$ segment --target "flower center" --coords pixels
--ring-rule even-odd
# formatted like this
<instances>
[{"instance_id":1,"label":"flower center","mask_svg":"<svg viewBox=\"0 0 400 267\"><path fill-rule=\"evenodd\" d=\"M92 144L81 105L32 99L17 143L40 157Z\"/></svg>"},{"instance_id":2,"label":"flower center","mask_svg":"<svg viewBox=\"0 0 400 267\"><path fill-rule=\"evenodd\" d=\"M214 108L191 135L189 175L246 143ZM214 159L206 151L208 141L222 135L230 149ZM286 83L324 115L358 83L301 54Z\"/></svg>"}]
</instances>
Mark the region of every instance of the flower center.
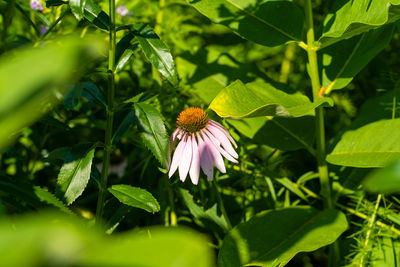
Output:
<instances>
[{"instance_id":1,"label":"flower center","mask_svg":"<svg viewBox=\"0 0 400 267\"><path fill-rule=\"evenodd\" d=\"M180 113L177 119L177 124L179 128L180 128L186 132L195 133L199 131L205 127L208 121L207 114L203 109L196 107L190 107L180 112Z\"/></svg>"}]
</instances>

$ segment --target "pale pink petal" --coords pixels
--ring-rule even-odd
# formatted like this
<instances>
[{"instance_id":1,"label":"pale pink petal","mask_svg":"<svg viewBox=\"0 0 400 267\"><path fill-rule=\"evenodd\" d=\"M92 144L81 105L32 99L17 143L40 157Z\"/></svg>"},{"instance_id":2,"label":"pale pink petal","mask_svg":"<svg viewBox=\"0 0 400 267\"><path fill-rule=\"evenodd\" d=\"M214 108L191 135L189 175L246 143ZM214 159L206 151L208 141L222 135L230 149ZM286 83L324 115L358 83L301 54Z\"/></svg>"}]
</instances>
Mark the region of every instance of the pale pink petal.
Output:
<instances>
[{"instance_id":1,"label":"pale pink petal","mask_svg":"<svg viewBox=\"0 0 400 267\"><path fill-rule=\"evenodd\" d=\"M183 139L178 145L174 153L171 165L169 171L169 177L171 177L175 172L178 167L182 157L183 151L185 147L186 143Z\"/></svg>"},{"instance_id":2,"label":"pale pink petal","mask_svg":"<svg viewBox=\"0 0 400 267\"><path fill-rule=\"evenodd\" d=\"M218 169L223 173L226 173L226 169L225 168L223 159L220 153L213 142L209 139L207 135L202 130L202 136L204 140L205 145L208 149L212 157L213 161L213 162Z\"/></svg>"},{"instance_id":3,"label":"pale pink petal","mask_svg":"<svg viewBox=\"0 0 400 267\"><path fill-rule=\"evenodd\" d=\"M229 133L222 125L217 122L213 120L209 120L209 123L214 126L218 127L232 143L236 149L237 145L236 143Z\"/></svg>"},{"instance_id":4,"label":"pale pink petal","mask_svg":"<svg viewBox=\"0 0 400 267\"><path fill-rule=\"evenodd\" d=\"M169 141L168 156L167 168L169 169L171 162L171 156L173 148L175 145L177 139L176 138L176 137L180 130L178 127L172 134Z\"/></svg>"},{"instance_id":5,"label":"pale pink petal","mask_svg":"<svg viewBox=\"0 0 400 267\"><path fill-rule=\"evenodd\" d=\"M221 144L226 151L233 157L237 159L238 158L238 154L236 152L233 148L230 142L224 133L217 127L209 124L209 125L206 126L206 129L210 131L213 135Z\"/></svg>"},{"instance_id":6,"label":"pale pink petal","mask_svg":"<svg viewBox=\"0 0 400 267\"><path fill-rule=\"evenodd\" d=\"M205 129L204 131L220 154L221 154L230 161L236 163L238 163L236 159L235 159L226 151L220 146L221 144L210 132Z\"/></svg>"},{"instance_id":7,"label":"pale pink petal","mask_svg":"<svg viewBox=\"0 0 400 267\"><path fill-rule=\"evenodd\" d=\"M192 144L190 135L183 138L186 139L186 144L182 154L182 157L180 161L181 161L179 165L179 173L180 179L183 183L185 180L187 175L191 164L192 158Z\"/></svg>"},{"instance_id":8,"label":"pale pink petal","mask_svg":"<svg viewBox=\"0 0 400 267\"><path fill-rule=\"evenodd\" d=\"M213 163L212 157L206 146L204 142L198 133L197 132L198 143L199 141L198 149L200 157L200 160L201 168L203 171L207 176L208 180L212 180L213 178Z\"/></svg>"},{"instance_id":9,"label":"pale pink petal","mask_svg":"<svg viewBox=\"0 0 400 267\"><path fill-rule=\"evenodd\" d=\"M192 160L189 172L190 177L193 184L197 185L199 177L200 167L200 158L197 143L196 139L194 135L192 135Z\"/></svg>"}]
</instances>

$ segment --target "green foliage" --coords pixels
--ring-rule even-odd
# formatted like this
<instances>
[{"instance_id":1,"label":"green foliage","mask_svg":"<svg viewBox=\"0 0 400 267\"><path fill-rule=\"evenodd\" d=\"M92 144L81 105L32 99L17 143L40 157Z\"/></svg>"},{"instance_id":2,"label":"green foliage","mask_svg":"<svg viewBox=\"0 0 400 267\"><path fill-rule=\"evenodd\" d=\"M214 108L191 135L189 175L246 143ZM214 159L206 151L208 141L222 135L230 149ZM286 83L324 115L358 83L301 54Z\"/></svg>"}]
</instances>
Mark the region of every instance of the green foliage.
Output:
<instances>
[{"instance_id":1,"label":"green foliage","mask_svg":"<svg viewBox=\"0 0 400 267\"><path fill-rule=\"evenodd\" d=\"M260 81L244 84L240 81L235 81L218 94L210 105L210 109L214 110L220 117L243 118L266 116L282 116L286 117L290 116L297 117L313 114L313 110L320 105L333 105L333 101L328 98L321 98L314 102L310 102L308 98L302 94L294 91L283 85L279 84L270 84Z\"/></svg>"},{"instance_id":2,"label":"green foliage","mask_svg":"<svg viewBox=\"0 0 400 267\"><path fill-rule=\"evenodd\" d=\"M400 158L400 145L398 141L400 137L400 119L396 119L392 120L383 120L368 124L358 129L346 132L330 154L327 157L327 161L333 164L345 166L360 167L364 168L373 167L383 167L395 160Z\"/></svg>"},{"instance_id":3,"label":"green foliage","mask_svg":"<svg viewBox=\"0 0 400 267\"><path fill-rule=\"evenodd\" d=\"M378 193L384 193L386 194L391 193L395 193L400 191L400 162L397 161L384 168L376 170L366 177L364 184L365 189L371 192Z\"/></svg>"},{"instance_id":4,"label":"green foliage","mask_svg":"<svg viewBox=\"0 0 400 267\"><path fill-rule=\"evenodd\" d=\"M303 15L299 8L290 1L280 1L266 0L260 1L252 0L248 1L226 0L199 0L195 1L187 0L187 2L193 5L196 9L216 23L223 24L242 37L251 41L267 46L277 46L292 41L298 41L302 39L303 23ZM285 13L285 16L280 15Z\"/></svg>"},{"instance_id":5,"label":"green foliage","mask_svg":"<svg viewBox=\"0 0 400 267\"><path fill-rule=\"evenodd\" d=\"M241 266L245 265L258 266L282 266L289 262L297 253L304 251L312 251L331 243L346 230L348 226L346 218L340 211L334 210L319 211L311 207L298 207L272 211L268 211L255 216L248 222L240 224L231 231L225 239L218 257L218 262L219 266Z\"/></svg>"},{"instance_id":6,"label":"green foliage","mask_svg":"<svg viewBox=\"0 0 400 267\"><path fill-rule=\"evenodd\" d=\"M157 201L149 192L143 189L122 184L114 185L107 190L114 195L120 202L127 205L145 210L152 213L158 212L160 209L159 203Z\"/></svg>"}]
</instances>

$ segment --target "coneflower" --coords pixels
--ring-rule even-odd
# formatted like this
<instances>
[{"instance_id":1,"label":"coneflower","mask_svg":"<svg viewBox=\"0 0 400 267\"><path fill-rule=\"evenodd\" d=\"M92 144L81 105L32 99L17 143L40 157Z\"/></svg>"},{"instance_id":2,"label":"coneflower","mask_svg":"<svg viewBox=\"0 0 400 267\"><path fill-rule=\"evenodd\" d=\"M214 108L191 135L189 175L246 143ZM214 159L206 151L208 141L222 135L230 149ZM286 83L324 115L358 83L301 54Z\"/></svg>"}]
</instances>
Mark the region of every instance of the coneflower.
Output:
<instances>
[{"instance_id":1,"label":"coneflower","mask_svg":"<svg viewBox=\"0 0 400 267\"><path fill-rule=\"evenodd\" d=\"M226 173L223 156L231 162L237 163L238 155L231 144L237 147L235 142L229 133L222 125L215 121L207 118L207 114L203 109L196 107L191 107L182 111L177 118L177 128L172 134L170 140L170 145L169 158L177 140L181 140L175 150L169 169L169 177L171 177L179 167L180 181L185 181L188 172L193 184L197 184L199 179L200 167L207 176L209 181L213 179L213 164L219 169L221 173Z\"/></svg>"}]
</instances>

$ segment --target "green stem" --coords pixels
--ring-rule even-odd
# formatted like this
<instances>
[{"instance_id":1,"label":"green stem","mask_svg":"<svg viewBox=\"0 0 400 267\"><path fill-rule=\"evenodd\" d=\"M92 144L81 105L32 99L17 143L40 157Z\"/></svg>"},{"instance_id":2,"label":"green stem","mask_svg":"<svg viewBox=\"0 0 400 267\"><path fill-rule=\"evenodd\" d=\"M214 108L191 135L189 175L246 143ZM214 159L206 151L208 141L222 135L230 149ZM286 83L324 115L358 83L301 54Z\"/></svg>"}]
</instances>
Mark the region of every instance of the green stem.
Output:
<instances>
[{"instance_id":1,"label":"green stem","mask_svg":"<svg viewBox=\"0 0 400 267\"><path fill-rule=\"evenodd\" d=\"M316 141L318 170L320 179L321 189L321 195L323 196L325 208L332 208L331 190L328 172L328 168L326 160L325 132L324 121L324 112L323 107L318 107L316 110L315 122L316 120ZM316 53L317 48L314 44L314 30L311 0L305 0L305 11L307 27L307 50L309 62L311 83L312 84L313 100L316 101L319 97L321 87L320 82L318 69L317 52Z\"/></svg>"},{"instance_id":2,"label":"green stem","mask_svg":"<svg viewBox=\"0 0 400 267\"><path fill-rule=\"evenodd\" d=\"M224 218L227 224L228 230L230 230L232 229L232 225L225 209L225 208L220 192L216 183L215 179L213 180L212 181L212 186L214 190L216 193L217 198L219 207L221 211L222 215Z\"/></svg>"},{"instance_id":3,"label":"green stem","mask_svg":"<svg viewBox=\"0 0 400 267\"><path fill-rule=\"evenodd\" d=\"M109 54L108 77L107 102L107 106L106 113L107 119L105 135L104 150L103 162L99 192L96 213L96 222L99 223L102 216L104 207L105 193L107 188L108 172L110 161L110 156L112 149L112 134L114 111L113 106L115 90L115 65L116 43L115 15L116 13L115 0L109 0L110 29L109 32Z\"/></svg>"}]
</instances>

